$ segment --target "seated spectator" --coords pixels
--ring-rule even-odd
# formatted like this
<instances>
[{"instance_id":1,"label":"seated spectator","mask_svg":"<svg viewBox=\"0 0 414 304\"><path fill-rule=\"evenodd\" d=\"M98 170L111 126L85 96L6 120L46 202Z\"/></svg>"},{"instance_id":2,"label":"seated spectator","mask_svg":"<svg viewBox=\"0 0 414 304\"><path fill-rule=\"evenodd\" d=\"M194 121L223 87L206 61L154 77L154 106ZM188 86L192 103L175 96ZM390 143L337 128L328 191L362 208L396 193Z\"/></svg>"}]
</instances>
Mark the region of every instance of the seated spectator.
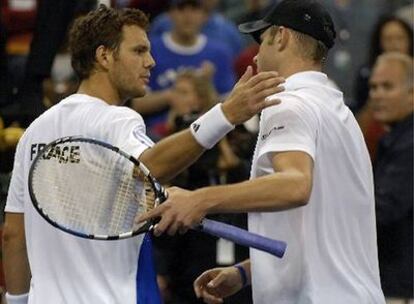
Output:
<instances>
[{"instance_id":1,"label":"seated spectator","mask_svg":"<svg viewBox=\"0 0 414 304\"><path fill-rule=\"evenodd\" d=\"M374 119L385 125L387 130L386 134L382 137L379 143L374 169L379 261L382 287L389 304L409 303L409 299L413 299L413 112L414 108L413 79L413 59L407 55L395 53L387 53L379 56L374 66L372 75L370 79L370 95L372 102Z\"/></svg>"}]
</instances>

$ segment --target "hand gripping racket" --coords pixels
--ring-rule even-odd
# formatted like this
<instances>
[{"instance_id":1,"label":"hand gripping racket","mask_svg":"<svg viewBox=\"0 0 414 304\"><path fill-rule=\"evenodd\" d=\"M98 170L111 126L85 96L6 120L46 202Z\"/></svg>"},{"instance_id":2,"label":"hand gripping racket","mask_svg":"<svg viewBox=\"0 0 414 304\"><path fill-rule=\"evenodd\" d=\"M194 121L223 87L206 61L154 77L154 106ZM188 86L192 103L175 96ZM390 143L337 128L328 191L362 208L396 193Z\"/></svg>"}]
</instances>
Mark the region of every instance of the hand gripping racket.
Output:
<instances>
[{"instance_id":1,"label":"hand gripping racket","mask_svg":"<svg viewBox=\"0 0 414 304\"><path fill-rule=\"evenodd\" d=\"M114 240L126 238L149 231L153 228L155 221L137 223L138 217L163 202L166 198L166 191L151 175L148 169L136 159L116 147L104 142L89 138L75 136L61 138L47 145L36 157L31 166L29 174L29 191L32 202L35 208L45 220L55 227L78 237L103 240ZM286 248L286 243L264 237L230 225L210 220L205 218L196 229L212 235L226 239L238 244L255 248L272 254L278 257L282 257Z\"/></svg>"}]
</instances>

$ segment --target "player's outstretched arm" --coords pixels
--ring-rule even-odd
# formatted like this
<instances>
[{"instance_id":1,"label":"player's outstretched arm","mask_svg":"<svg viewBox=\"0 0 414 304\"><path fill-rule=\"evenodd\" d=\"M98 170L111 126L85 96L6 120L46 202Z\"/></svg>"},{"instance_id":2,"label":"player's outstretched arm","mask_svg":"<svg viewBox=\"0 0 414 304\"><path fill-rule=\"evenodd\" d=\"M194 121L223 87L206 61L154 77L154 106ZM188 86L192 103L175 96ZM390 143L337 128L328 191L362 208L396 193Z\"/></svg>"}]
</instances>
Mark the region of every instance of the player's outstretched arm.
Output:
<instances>
[{"instance_id":1,"label":"player's outstretched arm","mask_svg":"<svg viewBox=\"0 0 414 304\"><path fill-rule=\"evenodd\" d=\"M175 134L164 139L159 142L151 148L147 150L140 156L140 160L146 165L155 177L162 181L167 181L176 175L192 163L202 154L204 150L212 147L223 137L237 125L249 119L266 107L280 103L279 99L266 100L267 97L285 90L281 85L285 80L275 72L263 72L253 76L251 67L249 67L234 88L224 103L216 106L202 116L192 124L191 128Z\"/></svg>"},{"instance_id":2,"label":"player's outstretched arm","mask_svg":"<svg viewBox=\"0 0 414 304\"><path fill-rule=\"evenodd\" d=\"M223 303L223 299L236 293L241 290L245 286L250 284L250 264L249 259L235 266L220 268L215 268L208 270L203 273L195 280L193 285L195 294L196 294L197 298L202 298L205 303L214 304ZM242 271L241 269L236 267L242 267Z\"/></svg>"},{"instance_id":3,"label":"player's outstretched arm","mask_svg":"<svg viewBox=\"0 0 414 304\"><path fill-rule=\"evenodd\" d=\"M154 234L158 236L167 231L171 236L178 232L183 233L189 229L198 225L207 214L249 212L274 212L303 206L307 204L312 188L313 160L307 153L299 151L273 153L272 161L275 173L232 185L224 185L202 188L195 191L190 191L174 187L168 189L168 199L162 204L140 217L140 221L145 221L152 218L161 218L154 230Z\"/></svg>"}]
</instances>

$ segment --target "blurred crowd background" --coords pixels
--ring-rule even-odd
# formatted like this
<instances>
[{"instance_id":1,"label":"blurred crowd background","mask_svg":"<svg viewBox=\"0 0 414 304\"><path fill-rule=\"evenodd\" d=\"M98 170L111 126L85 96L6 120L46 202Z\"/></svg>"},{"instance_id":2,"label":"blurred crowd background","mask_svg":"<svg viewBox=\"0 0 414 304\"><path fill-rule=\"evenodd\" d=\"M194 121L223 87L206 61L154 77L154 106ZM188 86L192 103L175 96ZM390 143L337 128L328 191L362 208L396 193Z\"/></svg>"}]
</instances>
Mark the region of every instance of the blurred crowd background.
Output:
<instances>
[{"instance_id":1,"label":"blurred crowd background","mask_svg":"<svg viewBox=\"0 0 414 304\"><path fill-rule=\"evenodd\" d=\"M134 7L145 11L151 19L149 34L156 66L152 71L147 96L128 101L126 105L144 115L150 137L155 141L184 128L229 93L248 65L252 64L259 47L250 37L241 35L236 28L239 23L260 18L276 0L74 0L0 0L0 202L4 207L16 145L25 128L41 113L77 90L77 81L70 64L70 55L67 48L67 32L75 18L95 8L99 2L115 7ZM330 51L325 70L334 85L344 91L345 101L357 118L365 136L375 170L378 146L390 130L372 115L369 80L376 57L385 52L398 52L413 56L413 0L321 0L328 8L336 24L337 34L336 46ZM228 265L246 258L248 250L197 232L190 232L183 236L157 238L155 251L159 284L166 303L198 303L192 291L192 280L206 269L219 265ZM411 124L411 140L406 138L408 148L403 152L412 155L405 159L400 173L408 182L403 189L387 188L387 197L397 197L392 202L400 212L390 220L381 216L378 225L379 250L382 282L386 296L409 299L413 297L412 211L413 199L412 122ZM236 129L192 166L176 178L171 184L186 188L194 189L209 185L231 183L248 179L251 159L258 129L258 118L256 117ZM246 215L216 215L214 218L246 228ZM250 289L230 298L226 303L251 303ZM392 166L401 154L396 153L385 165ZM390 184L393 178L386 179L389 169L380 174ZM395 253L382 255L382 247ZM5 285L0 274L0 285ZM385 189L375 187L379 193Z\"/></svg>"}]
</instances>

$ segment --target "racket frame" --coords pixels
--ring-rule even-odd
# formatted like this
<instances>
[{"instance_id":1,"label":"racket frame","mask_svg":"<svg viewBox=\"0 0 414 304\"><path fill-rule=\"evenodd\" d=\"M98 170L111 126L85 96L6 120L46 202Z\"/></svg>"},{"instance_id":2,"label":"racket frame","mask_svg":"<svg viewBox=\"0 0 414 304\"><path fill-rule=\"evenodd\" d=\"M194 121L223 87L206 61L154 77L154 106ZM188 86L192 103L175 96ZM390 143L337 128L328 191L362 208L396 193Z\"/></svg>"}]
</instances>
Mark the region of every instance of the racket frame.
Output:
<instances>
[{"instance_id":1,"label":"racket frame","mask_svg":"<svg viewBox=\"0 0 414 304\"><path fill-rule=\"evenodd\" d=\"M166 198L166 194L165 190L150 173L150 172L146 166L135 158L118 148L107 143L96 139L83 137L83 136L66 136L53 141L48 144L37 154L30 167L28 179L28 187L29 193L33 206L37 211L48 223L57 228L72 235L88 239L103 240L116 240L128 238L152 230L155 223L154 221L148 221L142 226L139 229L116 235L86 234L75 230L70 229L58 223L50 218L43 210L35 195L32 183L34 172L36 165L40 158L44 156L47 151L57 145L75 142L81 142L99 145L121 155L133 163L145 176L150 182L150 184L154 191L155 197L155 206L162 202Z\"/></svg>"}]
</instances>

